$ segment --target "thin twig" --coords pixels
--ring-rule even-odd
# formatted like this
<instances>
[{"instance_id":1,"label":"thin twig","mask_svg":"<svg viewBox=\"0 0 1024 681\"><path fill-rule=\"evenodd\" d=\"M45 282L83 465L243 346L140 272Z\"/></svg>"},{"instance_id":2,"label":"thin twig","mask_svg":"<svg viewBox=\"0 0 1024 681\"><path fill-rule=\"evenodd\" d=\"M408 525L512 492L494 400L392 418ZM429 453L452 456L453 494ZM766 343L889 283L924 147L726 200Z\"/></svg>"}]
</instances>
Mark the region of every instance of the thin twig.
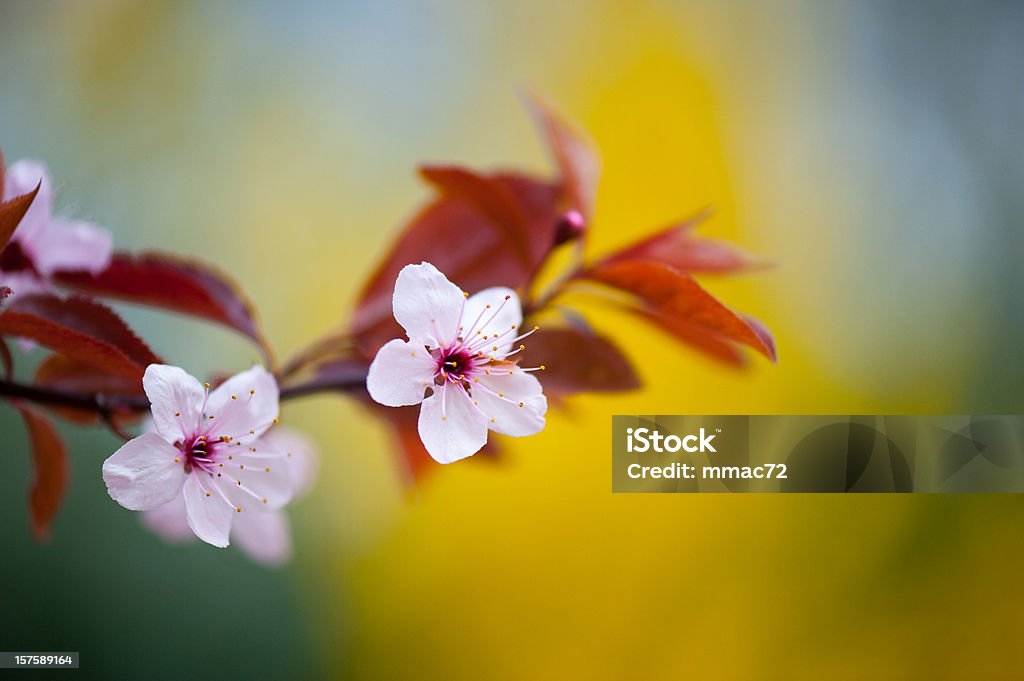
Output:
<instances>
[{"instance_id":1,"label":"thin twig","mask_svg":"<svg viewBox=\"0 0 1024 681\"><path fill-rule=\"evenodd\" d=\"M93 412L108 420L118 413L129 412L142 412L149 409L151 403L143 396L112 395L101 393L82 393L29 385L6 379L0 379L0 397L21 399L38 404L54 407L65 407ZM282 401L319 393L351 391L362 388L365 384L365 376L345 376L333 381L327 381L312 379L307 382L281 388L280 397Z\"/></svg>"}]
</instances>

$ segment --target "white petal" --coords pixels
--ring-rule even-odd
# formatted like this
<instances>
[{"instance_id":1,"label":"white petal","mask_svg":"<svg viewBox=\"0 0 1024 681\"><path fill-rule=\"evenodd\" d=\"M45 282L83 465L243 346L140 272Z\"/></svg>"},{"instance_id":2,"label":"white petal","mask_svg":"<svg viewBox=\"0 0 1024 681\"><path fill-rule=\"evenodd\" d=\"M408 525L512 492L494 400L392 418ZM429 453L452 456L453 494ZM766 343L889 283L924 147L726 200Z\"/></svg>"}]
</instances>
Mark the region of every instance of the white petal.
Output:
<instances>
[{"instance_id":1,"label":"white petal","mask_svg":"<svg viewBox=\"0 0 1024 681\"><path fill-rule=\"evenodd\" d=\"M468 457L480 450L487 442L487 419L474 405L462 388L447 385L435 388L435 393L423 401L418 423L418 430L422 441L429 454L439 463L449 463Z\"/></svg>"},{"instance_id":2,"label":"white petal","mask_svg":"<svg viewBox=\"0 0 1024 681\"><path fill-rule=\"evenodd\" d=\"M112 237L109 231L86 222L65 220L60 218L52 218L45 226L40 228L29 241L25 243L25 248L34 265L47 278L57 271L86 271L96 275L109 267L112 251Z\"/></svg>"},{"instance_id":3,"label":"white petal","mask_svg":"<svg viewBox=\"0 0 1024 681\"><path fill-rule=\"evenodd\" d=\"M408 265L401 270L396 281L393 298L393 314L406 331L410 339L428 342L433 347L439 347L452 341L456 335L461 311L466 300L463 292L432 265L425 262L418 265Z\"/></svg>"},{"instance_id":4,"label":"white petal","mask_svg":"<svg viewBox=\"0 0 1024 681\"><path fill-rule=\"evenodd\" d=\"M179 493L173 500L159 507L142 513L141 520L146 527L167 541L174 543L181 543L194 539L194 535L187 522L185 501L183 493Z\"/></svg>"},{"instance_id":5,"label":"white petal","mask_svg":"<svg viewBox=\"0 0 1024 681\"><path fill-rule=\"evenodd\" d=\"M428 353L422 344L394 339L381 347L369 368L367 378L367 388L371 397L380 404L393 407L417 404L423 401L426 387L433 385L433 376L436 370L436 362Z\"/></svg>"},{"instance_id":6,"label":"white petal","mask_svg":"<svg viewBox=\"0 0 1024 681\"><path fill-rule=\"evenodd\" d=\"M150 365L146 370L143 380L144 389L151 404L151 410L156 430L169 441L176 441L191 433L199 424L200 411L205 394L205 390L199 381L180 368L167 365Z\"/></svg>"},{"instance_id":7,"label":"white petal","mask_svg":"<svg viewBox=\"0 0 1024 681\"><path fill-rule=\"evenodd\" d=\"M227 436L249 442L259 437L272 425L279 413L279 390L276 380L266 369L257 365L230 378L212 392L207 403L206 416L209 422L210 439Z\"/></svg>"},{"instance_id":8,"label":"white petal","mask_svg":"<svg viewBox=\"0 0 1024 681\"><path fill-rule=\"evenodd\" d=\"M499 340L481 346L486 355L498 353L502 356L510 349L510 341L520 335L520 328L522 321L521 301L513 290L503 287L493 287L476 293L467 300L461 324L465 328L459 333L470 342L482 341L483 336L493 337L500 336ZM492 350L496 344L498 351Z\"/></svg>"},{"instance_id":9,"label":"white petal","mask_svg":"<svg viewBox=\"0 0 1024 681\"><path fill-rule=\"evenodd\" d=\"M241 513L234 519L231 537L235 544L254 560L267 566L278 566L288 561L291 557L292 547L290 528L286 514L280 511L266 511L268 512Z\"/></svg>"},{"instance_id":10,"label":"white petal","mask_svg":"<svg viewBox=\"0 0 1024 681\"><path fill-rule=\"evenodd\" d=\"M229 458L221 457L223 468L217 468L221 476L216 481L235 505L247 509L274 509L281 508L291 500L293 487L286 454L265 450L258 446L253 454L247 448L244 453L232 453Z\"/></svg>"},{"instance_id":11,"label":"white petal","mask_svg":"<svg viewBox=\"0 0 1024 681\"><path fill-rule=\"evenodd\" d=\"M154 509L167 503L180 493L186 475L180 457L180 452L157 433L146 433L126 443L105 461L102 467L103 478L110 496L125 508L138 511Z\"/></svg>"},{"instance_id":12,"label":"white petal","mask_svg":"<svg viewBox=\"0 0 1024 681\"><path fill-rule=\"evenodd\" d=\"M183 488L188 524L197 537L210 544L222 548L228 546L231 524L237 512L213 487L212 481L206 477L200 485L199 474L188 475Z\"/></svg>"},{"instance_id":13,"label":"white petal","mask_svg":"<svg viewBox=\"0 0 1024 681\"><path fill-rule=\"evenodd\" d=\"M285 455L292 484L293 498L298 498L308 493L314 484L319 466L319 457L316 446L312 440L296 430L282 426L276 426L267 432L255 445L259 449L265 448Z\"/></svg>"},{"instance_id":14,"label":"white petal","mask_svg":"<svg viewBox=\"0 0 1024 681\"><path fill-rule=\"evenodd\" d=\"M473 385L473 397L478 403L479 408L488 416L488 427L496 432L512 436L523 436L536 434L544 428L547 403L539 381L529 373L516 369L515 373L504 375L492 374L479 377L479 382Z\"/></svg>"},{"instance_id":15,"label":"white petal","mask_svg":"<svg viewBox=\"0 0 1024 681\"><path fill-rule=\"evenodd\" d=\"M7 201L13 198L33 191L41 180L41 186L32 204L19 224L14 236L23 246L31 244L37 233L44 228L51 218L52 204L52 185L45 165L40 162L31 160L21 160L13 164L6 169L2 200Z\"/></svg>"}]
</instances>

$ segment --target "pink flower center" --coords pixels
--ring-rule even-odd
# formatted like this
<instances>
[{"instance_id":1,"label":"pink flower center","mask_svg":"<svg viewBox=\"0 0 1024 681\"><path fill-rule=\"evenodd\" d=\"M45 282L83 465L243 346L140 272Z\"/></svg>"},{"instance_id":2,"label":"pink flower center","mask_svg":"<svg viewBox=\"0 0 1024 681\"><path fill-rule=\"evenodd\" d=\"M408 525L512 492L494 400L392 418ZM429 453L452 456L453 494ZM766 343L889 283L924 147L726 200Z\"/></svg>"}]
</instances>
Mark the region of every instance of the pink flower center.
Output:
<instances>
[{"instance_id":1,"label":"pink flower center","mask_svg":"<svg viewBox=\"0 0 1024 681\"><path fill-rule=\"evenodd\" d=\"M211 474L218 463L222 440L209 440L206 434L197 433L189 436L182 442L174 443L182 453L182 463L186 473L203 471Z\"/></svg>"},{"instance_id":2,"label":"pink flower center","mask_svg":"<svg viewBox=\"0 0 1024 681\"><path fill-rule=\"evenodd\" d=\"M473 352L459 342L442 350L437 353L437 370L435 374L435 379L438 383L451 382L456 383L464 381L471 376L476 369L479 362L485 359L477 352Z\"/></svg>"}]
</instances>

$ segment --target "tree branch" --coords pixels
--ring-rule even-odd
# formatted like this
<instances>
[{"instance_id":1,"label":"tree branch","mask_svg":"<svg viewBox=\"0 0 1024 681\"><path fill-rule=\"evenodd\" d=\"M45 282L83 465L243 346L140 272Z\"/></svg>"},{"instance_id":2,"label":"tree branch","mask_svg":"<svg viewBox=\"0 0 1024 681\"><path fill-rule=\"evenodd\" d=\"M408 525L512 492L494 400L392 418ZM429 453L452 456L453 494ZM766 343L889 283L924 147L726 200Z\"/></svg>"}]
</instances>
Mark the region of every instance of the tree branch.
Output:
<instances>
[{"instance_id":1,"label":"tree branch","mask_svg":"<svg viewBox=\"0 0 1024 681\"><path fill-rule=\"evenodd\" d=\"M112 395L101 393L81 393L23 384L12 380L0 379L0 397L19 399L46 406L72 408L96 413L105 419L109 419L113 414L127 412L142 412L149 409L151 403L143 396ZM361 376L352 374L326 380L319 378L313 378L307 382L281 388L280 397L282 401L320 393L353 391L365 387L365 373Z\"/></svg>"}]
</instances>

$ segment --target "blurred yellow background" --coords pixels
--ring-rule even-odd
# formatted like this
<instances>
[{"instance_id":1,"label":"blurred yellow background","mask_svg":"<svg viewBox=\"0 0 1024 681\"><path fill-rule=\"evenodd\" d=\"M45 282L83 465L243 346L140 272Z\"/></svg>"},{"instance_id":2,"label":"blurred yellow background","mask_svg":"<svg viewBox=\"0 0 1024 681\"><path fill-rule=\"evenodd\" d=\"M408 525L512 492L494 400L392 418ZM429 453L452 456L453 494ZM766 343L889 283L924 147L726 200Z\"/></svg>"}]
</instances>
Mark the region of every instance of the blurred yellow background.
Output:
<instances>
[{"instance_id":1,"label":"blurred yellow background","mask_svg":"<svg viewBox=\"0 0 1024 681\"><path fill-rule=\"evenodd\" d=\"M210 671L239 657L287 656L252 670L298 667L311 678L588 679L736 678L1021 678L1022 500L997 496L612 496L608 471L610 415L629 413L1014 413L1024 407L1020 262L1023 161L1006 150L1020 135L1023 12L1003 5L894 7L883 3L520 2L361 2L266 6L246 4L105 2L6 4L0 11L0 142L8 159L45 158L75 213L111 227L121 248L170 250L203 257L235 275L259 306L268 335L282 357L344 322L361 283L402 223L428 195L413 169L426 160L552 171L518 96L526 88L542 92L592 135L605 162L591 244L596 255L712 205L716 215L702 230L777 261L776 269L732 279L701 279L728 304L763 320L777 336L779 365L754 357L743 372L712 364L629 319L579 301L594 325L625 344L646 385L635 394L573 398L536 438L503 441L510 456L437 468L417 490L402 489L385 429L345 398L319 397L288 405L284 419L314 436L323 452L322 476L312 498L295 510L296 559L285 571L212 606L231 631L222 656L159 674ZM74 443L74 487L47 549L20 542L5 581L63 559L84 568L96 593L114 592L126 572L142 591L173 590L199 573L216 583L263 570L205 548L165 548L105 497L98 470L114 439L95 433ZM167 359L194 372L241 369L256 357L243 341L190 322L127 308L125 314ZM152 611L170 648L191 646L187 610L204 610L185 591ZM81 614L102 601L83 597L56 613L71 650L103 614ZM82 652L111 672L127 670L100 626ZM303 653L245 645L295 623ZM0 631L43 634L46 622L7 612ZM4 413L3 432L22 444L16 420ZM7 499L20 499L25 477L12 476ZM105 509L92 525L72 516L93 507ZM173 578L156 564L177 553ZM7 532L24 532L20 508ZM86 538L103 530L103 554ZM245 618L232 608L249 598Z\"/></svg>"}]
</instances>

